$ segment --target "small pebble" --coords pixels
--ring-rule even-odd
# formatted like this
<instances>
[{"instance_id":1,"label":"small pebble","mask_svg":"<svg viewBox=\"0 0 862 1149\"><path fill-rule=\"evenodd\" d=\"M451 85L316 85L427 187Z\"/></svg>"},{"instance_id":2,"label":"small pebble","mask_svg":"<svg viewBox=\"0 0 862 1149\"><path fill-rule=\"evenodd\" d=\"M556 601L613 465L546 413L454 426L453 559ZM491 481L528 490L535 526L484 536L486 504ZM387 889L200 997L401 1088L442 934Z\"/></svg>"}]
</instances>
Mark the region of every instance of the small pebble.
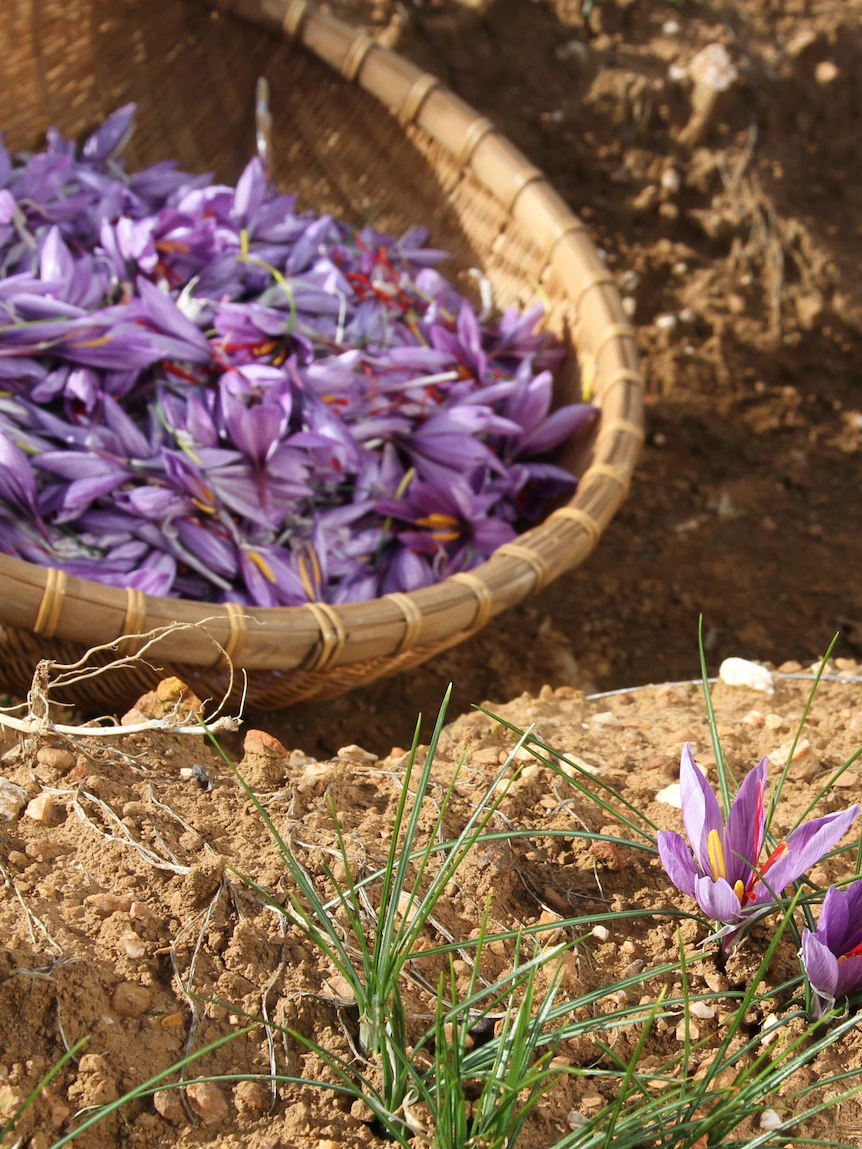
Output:
<instances>
[{"instance_id":1,"label":"small pebble","mask_svg":"<svg viewBox=\"0 0 862 1149\"><path fill-rule=\"evenodd\" d=\"M782 1119L776 1111L770 1108L763 1111L760 1118L759 1125L760 1129L766 1131L773 1130L781 1126L783 1122Z\"/></svg>"},{"instance_id":2,"label":"small pebble","mask_svg":"<svg viewBox=\"0 0 862 1149\"><path fill-rule=\"evenodd\" d=\"M730 88L738 78L738 72L731 60L729 53L723 44L714 42L701 49L688 64L688 74L697 87L704 87L716 92L721 92Z\"/></svg>"},{"instance_id":3,"label":"small pebble","mask_svg":"<svg viewBox=\"0 0 862 1149\"><path fill-rule=\"evenodd\" d=\"M227 1115L228 1110L226 1101L222 1092L218 1085L213 1082L197 1082L188 1086L186 1090L186 1096L189 1106L205 1125L214 1124L223 1120Z\"/></svg>"},{"instance_id":4,"label":"small pebble","mask_svg":"<svg viewBox=\"0 0 862 1149\"><path fill-rule=\"evenodd\" d=\"M682 809L681 794L681 787L679 782L673 782L658 792L655 799L659 803L666 804L678 809Z\"/></svg>"},{"instance_id":5,"label":"small pebble","mask_svg":"<svg viewBox=\"0 0 862 1149\"><path fill-rule=\"evenodd\" d=\"M0 820L10 821L18 817L27 802L27 794L24 789L5 778L0 778Z\"/></svg>"},{"instance_id":6,"label":"small pebble","mask_svg":"<svg viewBox=\"0 0 862 1149\"><path fill-rule=\"evenodd\" d=\"M588 1124L589 1119L578 1111L570 1111L567 1116L567 1123L571 1129L576 1129L581 1128Z\"/></svg>"},{"instance_id":7,"label":"small pebble","mask_svg":"<svg viewBox=\"0 0 862 1149\"><path fill-rule=\"evenodd\" d=\"M108 915L117 912L128 913L131 907L131 901L127 898L110 893L101 893L87 896L84 900L85 904L92 905L98 912Z\"/></svg>"},{"instance_id":8,"label":"small pebble","mask_svg":"<svg viewBox=\"0 0 862 1149\"><path fill-rule=\"evenodd\" d=\"M768 755L769 762L774 765L784 765L793 748L793 741L789 740ZM791 760L795 762L811 751L810 743L808 739L800 739L792 753Z\"/></svg>"},{"instance_id":9,"label":"small pebble","mask_svg":"<svg viewBox=\"0 0 862 1149\"><path fill-rule=\"evenodd\" d=\"M679 190L681 183L680 176L674 167L668 167L663 172L661 178L661 184L663 188L671 193L675 193Z\"/></svg>"},{"instance_id":10,"label":"small pebble","mask_svg":"<svg viewBox=\"0 0 862 1149\"><path fill-rule=\"evenodd\" d=\"M860 775L857 771L847 770L832 783L834 787L841 788L850 788L855 789L859 787L860 781Z\"/></svg>"},{"instance_id":11,"label":"small pebble","mask_svg":"<svg viewBox=\"0 0 862 1149\"><path fill-rule=\"evenodd\" d=\"M146 955L146 945L135 931L130 930L122 934L118 943L128 956L134 960L140 960Z\"/></svg>"},{"instance_id":12,"label":"small pebble","mask_svg":"<svg viewBox=\"0 0 862 1149\"><path fill-rule=\"evenodd\" d=\"M562 759L557 760L557 764L563 772L572 778L576 777L581 772L596 776L602 773L601 769L587 762L579 756L570 752Z\"/></svg>"},{"instance_id":13,"label":"small pebble","mask_svg":"<svg viewBox=\"0 0 862 1149\"><path fill-rule=\"evenodd\" d=\"M724 660L721 664L719 670L719 677L721 682L729 686L742 686L772 694L774 690L772 674L766 667L742 658L732 657Z\"/></svg>"},{"instance_id":14,"label":"small pebble","mask_svg":"<svg viewBox=\"0 0 862 1149\"><path fill-rule=\"evenodd\" d=\"M657 316L654 322L656 327L660 330L672 330L678 325L678 317L672 313L666 313Z\"/></svg>"},{"instance_id":15,"label":"small pebble","mask_svg":"<svg viewBox=\"0 0 862 1149\"><path fill-rule=\"evenodd\" d=\"M339 749L336 756L365 764L371 764L378 761L378 756L375 754L362 748L355 744L352 744Z\"/></svg>"},{"instance_id":16,"label":"small pebble","mask_svg":"<svg viewBox=\"0 0 862 1149\"><path fill-rule=\"evenodd\" d=\"M627 966L624 969L622 974L623 978L633 977L644 969L646 963L641 959L636 959Z\"/></svg>"},{"instance_id":17,"label":"small pebble","mask_svg":"<svg viewBox=\"0 0 862 1149\"><path fill-rule=\"evenodd\" d=\"M622 299L621 304L623 311L628 318L632 318L635 316L637 309L637 300L631 296L627 296Z\"/></svg>"},{"instance_id":18,"label":"small pebble","mask_svg":"<svg viewBox=\"0 0 862 1149\"><path fill-rule=\"evenodd\" d=\"M161 1018L159 1023L162 1028L167 1029L173 1029L180 1028L183 1024L184 1020L182 1012L175 1012L170 1014L166 1015Z\"/></svg>"},{"instance_id":19,"label":"small pebble","mask_svg":"<svg viewBox=\"0 0 862 1149\"><path fill-rule=\"evenodd\" d=\"M779 715L772 713L765 716L764 723L765 727L770 730L776 730L781 729L784 724L784 719Z\"/></svg>"},{"instance_id":20,"label":"small pebble","mask_svg":"<svg viewBox=\"0 0 862 1149\"><path fill-rule=\"evenodd\" d=\"M776 1014L771 1013L764 1018L761 1028L763 1033L760 1040L760 1045L766 1047L773 1043L779 1035L780 1031L778 1027L780 1020ZM766 1033L767 1030L772 1030L772 1032Z\"/></svg>"},{"instance_id":21,"label":"small pebble","mask_svg":"<svg viewBox=\"0 0 862 1149\"><path fill-rule=\"evenodd\" d=\"M76 764L76 756L69 750L53 747L42 747L37 751L36 758L40 764L65 773Z\"/></svg>"},{"instance_id":22,"label":"small pebble","mask_svg":"<svg viewBox=\"0 0 862 1149\"><path fill-rule=\"evenodd\" d=\"M714 1018L716 1010L705 1002L699 1001L691 1003L690 1012L697 1017L705 1020Z\"/></svg>"},{"instance_id":23,"label":"small pebble","mask_svg":"<svg viewBox=\"0 0 862 1149\"><path fill-rule=\"evenodd\" d=\"M114 989L111 999L112 1010L123 1017L139 1017L147 1011L152 1003L153 993L148 987L132 982L122 982Z\"/></svg>"},{"instance_id":24,"label":"small pebble","mask_svg":"<svg viewBox=\"0 0 862 1149\"><path fill-rule=\"evenodd\" d=\"M743 717L741 721L745 724L755 727L761 727L764 725L765 721L763 714L756 710L752 710Z\"/></svg>"},{"instance_id":25,"label":"small pebble","mask_svg":"<svg viewBox=\"0 0 862 1149\"><path fill-rule=\"evenodd\" d=\"M608 711L593 715L591 720L595 725L616 726L620 726L620 721L613 712Z\"/></svg>"},{"instance_id":26,"label":"small pebble","mask_svg":"<svg viewBox=\"0 0 862 1149\"><path fill-rule=\"evenodd\" d=\"M687 1035L690 1041L695 1041L699 1039L700 1033L698 1026L691 1020L687 1021L684 1019L678 1023L675 1032L676 1039L681 1042L685 1040Z\"/></svg>"},{"instance_id":27,"label":"small pebble","mask_svg":"<svg viewBox=\"0 0 862 1149\"><path fill-rule=\"evenodd\" d=\"M246 1110L261 1111L268 1107L271 1099L270 1091L261 1082L247 1081L238 1082L234 1089L234 1104L238 1111L242 1112Z\"/></svg>"},{"instance_id":28,"label":"small pebble","mask_svg":"<svg viewBox=\"0 0 862 1149\"><path fill-rule=\"evenodd\" d=\"M65 814L65 808L61 805L50 795L43 792L29 802L25 810L25 817L42 824L49 825L59 820L61 814Z\"/></svg>"},{"instance_id":29,"label":"small pebble","mask_svg":"<svg viewBox=\"0 0 862 1149\"><path fill-rule=\"evenodd\" d=\"M599 940L606 943L610 937L610 932L608 928L602 925L595 925L590 933Z\"/></svg>"},{"instance_id":30,"label":"small pebble","mask_svg":"<svg viewBox=\"0 0 862 1149\"><path fill-rule=\"evenodd\" d=\"M153 1105L159 1115L172 1124L177 1125L181 1124L185 1118L181 1100L177 1090L169 1089L156 1090L153 1096Z\"/></svg>"}]
</instances>

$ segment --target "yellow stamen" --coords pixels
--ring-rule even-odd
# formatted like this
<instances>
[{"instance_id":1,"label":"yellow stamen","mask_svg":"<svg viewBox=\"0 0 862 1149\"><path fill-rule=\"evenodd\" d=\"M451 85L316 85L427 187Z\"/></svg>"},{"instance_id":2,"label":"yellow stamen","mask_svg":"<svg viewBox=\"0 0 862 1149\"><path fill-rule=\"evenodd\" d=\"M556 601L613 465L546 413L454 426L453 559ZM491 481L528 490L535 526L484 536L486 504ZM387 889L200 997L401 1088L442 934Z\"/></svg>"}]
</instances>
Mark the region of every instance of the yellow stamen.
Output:
<instances>
[{"instance_id":1,"label":"yellow stamen","mask_svg":"<svg viewBox=\"0 0 862 1149\"><path fill-rule=\"evenodd\" d=\"M410 483L417 473L415 467L410 467L406 472L399 484L395 494L395 498L401 498L405 493Z\"/></svg>"},{"instance_id":2,"label":"yellow stamen","mask_svg":"<svg viewBox=\"0 0 862 1149\"><path fill-rule=\"evenodd\" d=\"M716 881L720 878L726 879L726 868L720 836L717 830L710 830L708 837L708 850L713 876Z\"/></svg>"},{"instance_id":3,"label":"yellow stamen","mask_svg":"<svg viewBox=\"0 0 862 1149\"><path fill-rule=\"evenodd\" d=\"M166 240L158 240L155 245L157 250L163 253L180 253L187 254L191 250L189 245L180 241Z\"/></svg>"},{"instance_id":4,"label":"yellow stamen","mask_svg":"<svg viewBox=\"0 0 862 1149\"><path fill-rule=\"evenodd\" d=\"M105 345L111 341L111 335L108 334L101 337L95 338L91 340L74 343L70 343L69 347L73 349L91 348Z\"/></svg>"},{"instance_id":5,"label":"yellow stamen","mask_svg":"<svg viewBox=\"0 0 862 1149\"><path fill-rule=\"evenodd\" d=\"M313 546L307 545L304 552L299 554L297 560L297 568L299 576L310 599L313 600L317 598L317 587L320 583L322 575L319 561Z\"/></svg>"},{"instance_id":6,"label":"yellow stamen","mask_svg":"<svg viewBox=\"0 0 862 1149\"><path fill-rule=\"evenodd\" d=\"M267 580L272 583L276 583L276 578L270 566L262 556L253 550L249 550L248 553L251 560L259 569Z\"/></svg>"},{"instance_id":7,"label":"yellow stamen","mask_svg":"<svg viewBox=\"0 0 862 1149\"><path fill-rule=\"evenodd\" d=\"M241 228L239 233L240 241L240 258L244 260L248 257L249 249L249 239L248 232L245 228Z\"/></svg>"},{"instance_id":8,"label":"yellow stamen","mask_svg":"<svg viewBox=\"0 0 862 1149\"><path fill-rule=\"evenodd\" d=\"M734 885L734 892L738 898L742 905L745 891L745 887L743 882L740 878Z\"/></svg>"},{"instance_id":9,"label":"yellow stamen","mask_svg":"<svg viewBox=\"0 0 862 1149\"><path fill-rule=\"evenodd\" d=\"M216 512L215 508L208 506L193 496L191 500L198 509L207 514L215 514Z\"/></svg>"},{"instance_id":10,"label":"yellow stamen","mask_svg":"<svg viewBox=\"0 0 862 1149\"><path fill-rule=\"evenodd\" d=\"M433 530L444 528L458 527L458 520L450 515L435 512L416 520L416 524L423 527L427 527Z\"/></svg>"}]
</instances>

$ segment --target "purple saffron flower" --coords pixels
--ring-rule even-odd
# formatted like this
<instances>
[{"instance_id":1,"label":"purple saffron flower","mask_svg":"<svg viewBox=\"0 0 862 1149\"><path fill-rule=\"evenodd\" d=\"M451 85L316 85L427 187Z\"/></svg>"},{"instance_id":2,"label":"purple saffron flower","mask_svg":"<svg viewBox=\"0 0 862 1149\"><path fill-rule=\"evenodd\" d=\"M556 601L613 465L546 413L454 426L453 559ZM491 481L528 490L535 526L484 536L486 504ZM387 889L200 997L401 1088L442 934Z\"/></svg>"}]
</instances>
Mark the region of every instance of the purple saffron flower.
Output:
<instances>
[{"instance_id":1,"label":"purple saffron flower","mask_svg":"<svg viewBox=\"0 0 862 1149\"><path fill-rule=\"evenodd\" d=\"M761 864L760 857L766 833L766 757L746 776L730 809L726 827L714 792L695 764L688 742L682 750L680 774L682 813L689 844L678 833L661 831L657 836L659 855L665 871L679 890L695 899L705 914L725 927L719 931L725 949L732 947L740 934L752 921L773 907L785 888L807 871L837 844L861 810L857 803L844 812L830 814L799 826Z\"/></svg>"},{"instance_id":2,"label":"purple saffron flower","mask_svg":"<svg viewBox=\"0 0 862 1149\"><path fill-rule=\"evenodd\" d=\"M812 1014L815 1021L833 1007L836 1001L862 989L862 880L857 880L843 890L833 885L827 892L821 910L816 931L803 930L801 955L806 975L813 991Z\"/></svg>"}]
</instances>

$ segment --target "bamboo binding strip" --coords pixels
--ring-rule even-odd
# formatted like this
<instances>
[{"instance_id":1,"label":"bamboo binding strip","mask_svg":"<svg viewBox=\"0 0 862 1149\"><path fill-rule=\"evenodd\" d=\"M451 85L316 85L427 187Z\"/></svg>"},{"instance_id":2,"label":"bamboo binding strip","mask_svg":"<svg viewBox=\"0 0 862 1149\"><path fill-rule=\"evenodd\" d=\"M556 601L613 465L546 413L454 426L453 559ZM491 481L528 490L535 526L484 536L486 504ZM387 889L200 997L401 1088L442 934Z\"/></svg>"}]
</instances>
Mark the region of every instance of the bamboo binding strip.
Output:
<instances>
[{"instance_id":1,"label":"bamboo binding strip","mask_svg":"<svg viewBox=\"0 0 862 1149\"><path fill-rule=\"evenodd\" d=\"M417 664L462 639L587 556L625 496L643 433L642 390L634 332L622 310L612 275L597 255L583 226L539 171L494 126L427 72L304 0L210 0L211 13L197 0L127 0L119 20L114 0L8 0L12 10L0 24L0 94L15 93L4 105L6 146L18 151L40 147L49 123L77 137L123 102L139 102L139 127L127 157L131 169L172 157L192 171L212 170L234 180L252 151L253 90L259 74L269 79L273 120L272 159L280 186L299 195L300 204L397 232L413 224L433 223L432 243L453 252L451 277L480 266L493 285L498 306L525 300L529 283L541 283L555 329L590 363L591 385L602 416L589 456L578 463L583 480L573 499L477 568L420 591L340 607L318 602L295 608L266 609L155 598L74 578L0 554L0 677L7 686L25 689L40 657L74 661L88 648L105 642L132 656L150 630L167 628L155 649L159 671L134 663L118 677L104 674L75 686L75 701L121 706L151 685L157 673L179 674L202 697L218 697L227 681L227 667L246 670L250 706L282 706L299 697L326 697ZM561 380L563 402L579 395L575 352Z\"/></svg>"}]
</instances>

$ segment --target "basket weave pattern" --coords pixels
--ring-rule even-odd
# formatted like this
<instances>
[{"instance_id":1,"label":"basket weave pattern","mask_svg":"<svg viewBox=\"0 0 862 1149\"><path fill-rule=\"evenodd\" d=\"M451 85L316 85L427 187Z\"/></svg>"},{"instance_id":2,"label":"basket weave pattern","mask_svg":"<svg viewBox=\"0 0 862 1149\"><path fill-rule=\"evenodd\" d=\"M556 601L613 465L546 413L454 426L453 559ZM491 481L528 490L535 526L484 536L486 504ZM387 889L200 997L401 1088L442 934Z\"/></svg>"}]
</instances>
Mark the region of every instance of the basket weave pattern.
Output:
<instances>
[{"instance_id":1,"label":"basket weave pattern","mask_svg":"<svg viewBox=\"0 0 862 1149\"><path fill-rule=\"evenodd\" d=\"M72 137L86 131L125 101L138 102L138 128L126 155L130 168L173 156L191 170L214 170L220 178L235 179L254 149L252 113L256 76L271 82L275 176L282 188L297 193L300 205L397 233L418 222L432 228L432 243L451 252L450 279L479 266L491 281L497 306L530 303L539 292L550 304L549 325L574 351L558 382L558 401L576 399L582 377L588 380L602 416L591 451L560 460L583 476L575 498L473 571L419 591L336 607L314 602L298 608L244 608L146 596L74 578L0 555L0 679L16 690L27 686L40 657L73 663L88 646L119 640L120 653L133 654L141 642L132 636L176 621L203 625L166 635L157 648L160 673L176 673L202 696L220 696L228 680L225 656L247 672L252 707L278 707L305 698L328 697L418 664L472 635L492 618L586 558L626 495L642 436L642 388L634 332L626 321L612 278L577 219L541 175L492 125L428 74L302 0L220 0L215 10L184 0L13 0L0 27L0 119L9 149L37 148L49 123ZM156 672L143 665L80 683L73 697L82 704L120 706L152 685Z\"/></svg>"}]
</instances>

